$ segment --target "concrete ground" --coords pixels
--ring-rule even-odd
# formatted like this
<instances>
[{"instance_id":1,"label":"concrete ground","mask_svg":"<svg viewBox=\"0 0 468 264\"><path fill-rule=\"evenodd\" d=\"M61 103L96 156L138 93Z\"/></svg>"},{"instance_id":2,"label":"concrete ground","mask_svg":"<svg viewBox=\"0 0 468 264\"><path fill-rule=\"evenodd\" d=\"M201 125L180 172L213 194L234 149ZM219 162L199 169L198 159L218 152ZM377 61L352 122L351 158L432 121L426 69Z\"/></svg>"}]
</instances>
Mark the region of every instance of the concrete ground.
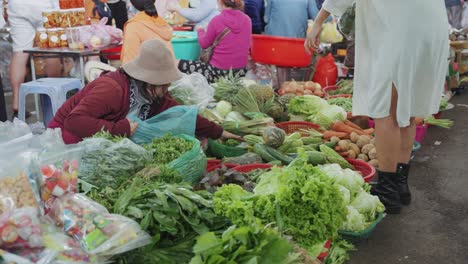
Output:
<instances>
[{"instance_id":1,"label":"concrete ground","mask_svg":"<svg viewBox=\"0 0 468 264\"><path fill-rule=\"evenodd\" d=\"M409 206L404 208L400 215L388 215L378 226L370 238L357 245L358 250L351 255L350 264L404 264L408 263L433 264L468 264L468 148L464 149L468 144L468 90L460 95L452 98L451 103L455 105L454 109L445 111L442 118L447 118L455 120L455 126L450 130L434 127L430 128L421 148L416 154L412 167L409 181L412 189L413 203Z\"/></svg>"}]
</instances>

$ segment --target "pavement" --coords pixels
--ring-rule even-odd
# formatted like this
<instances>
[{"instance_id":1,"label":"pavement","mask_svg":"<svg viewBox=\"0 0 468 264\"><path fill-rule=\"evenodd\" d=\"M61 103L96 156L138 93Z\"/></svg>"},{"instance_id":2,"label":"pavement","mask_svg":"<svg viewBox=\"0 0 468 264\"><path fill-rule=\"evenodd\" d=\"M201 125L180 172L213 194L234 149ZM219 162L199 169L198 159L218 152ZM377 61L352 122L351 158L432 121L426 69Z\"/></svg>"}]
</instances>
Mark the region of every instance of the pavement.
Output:
<instances>
[{"instance_id":1,"label":"pavement","mask_svg":"<svg viewBox=\"0 0 468 264\"><path fill-rule=\"evenodd\" d=\"M429 264L468 264L468 148L464 149L468 144L468 91L454 97L450 101L456 108L444 112L442 118L447 118L455 120L455 126L449 130L430 126L427 136L422 143L422 148L416 153L412 166L409 182L412 189L413 201L410 206L404 207L400 215L388 215L377 227L369 239L357 245L358 251L351 254L350 264L408 264L412 263Z\"/></svg>"}]
</instances>

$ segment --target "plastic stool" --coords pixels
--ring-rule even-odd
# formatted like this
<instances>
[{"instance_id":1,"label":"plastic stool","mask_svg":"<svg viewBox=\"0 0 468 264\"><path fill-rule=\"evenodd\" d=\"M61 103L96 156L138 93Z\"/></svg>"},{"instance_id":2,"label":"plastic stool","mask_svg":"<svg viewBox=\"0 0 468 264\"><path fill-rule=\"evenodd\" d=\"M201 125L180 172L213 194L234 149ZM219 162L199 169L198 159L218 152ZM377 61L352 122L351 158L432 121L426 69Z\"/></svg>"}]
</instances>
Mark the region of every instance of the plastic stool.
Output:
<instances>
[{"instance_id":1,"label":"plastic stool","mask_svg":"<svg viewBox=\"0 0 468 264\"><path fill-rule=\"evenodd\" d=\"M37 80L25 83L20 86L19 93L18 119L25 121L26 101L26 96L29 94L41 94L41 103L43 114L43 120L45 125L47 125L61 106L66 100L66 96L69 91L82 88L82 84L80 79L72 78L42 78Z\"/></svg>"}]
</instances>

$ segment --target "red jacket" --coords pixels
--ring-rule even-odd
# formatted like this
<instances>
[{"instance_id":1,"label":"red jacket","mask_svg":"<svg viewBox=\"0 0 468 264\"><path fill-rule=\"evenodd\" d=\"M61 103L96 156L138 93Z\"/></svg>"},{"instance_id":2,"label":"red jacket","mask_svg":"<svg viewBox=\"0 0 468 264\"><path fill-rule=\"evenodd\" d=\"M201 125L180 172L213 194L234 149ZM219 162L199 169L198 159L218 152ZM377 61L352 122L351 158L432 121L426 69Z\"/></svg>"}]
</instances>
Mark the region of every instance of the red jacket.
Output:
<instances>
[{"instance_id":1,"label":"red jacket","mask_svg":"<svg viewBox=\"0 0 468 264\"><path fill-rule=\"evenodd\" d=\"M130 102L129 93L130 88L127 76L119 71L115 71L103 75L94 81L85 86L82 90L65 102L57 112L55 116L48 126L50 128L62 128L62 137L66 144L73 144L79 142L84 138L92 136L103 128L108 131L113 135L126 136L130 134L130 125L126 117L129 111L129 106ZM222 136L223 129L219 126L198 115L196 129L196 136L216 139ZM151 117L179 104L168 94L163 102L159 104L153 103L150 114Z\"/></svg>"}]
</instances>

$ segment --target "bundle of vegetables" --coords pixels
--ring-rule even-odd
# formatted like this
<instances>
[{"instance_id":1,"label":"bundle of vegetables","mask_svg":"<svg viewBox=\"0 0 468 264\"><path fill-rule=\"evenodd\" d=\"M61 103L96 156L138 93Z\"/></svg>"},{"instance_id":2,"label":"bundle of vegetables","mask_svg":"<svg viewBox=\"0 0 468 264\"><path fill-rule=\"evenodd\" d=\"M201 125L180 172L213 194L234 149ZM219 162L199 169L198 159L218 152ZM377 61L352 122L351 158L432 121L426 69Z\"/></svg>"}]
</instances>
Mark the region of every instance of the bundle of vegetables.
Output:
<instances>
[{"instance_id":1,"label":"bundle of vegetables","mask_svg":"<svg viewBox=\"0 0 468 264\"><path fill-rule=\"evenodd\" d=\"M319 165L319 170L321 171L333 180L338 186L347 208L347 215L346 219L342 224L341 229L348 231L353 231L358 232L363 230L374 221L375 221L379 213L382 213L385 209L384 205L380 202L379 197L369 194L370 186L366 183L365 183L361 175L354 171L347 169L343 169L336 164Z\"/></svg>"},{"instance_id":2,"label":"bundle of vegetables","mask_svg":"<svg viewBox=\"0 0 468 264\"><path fill-rule=\"evenodd\" d=\"M350 94L353 94L353 80L347 80L343 79L339 81L338 81L336 85L338 88L334 90L331 90L327 91L328 95Z\"/></svg>"},{"instance_id":3,"label":"bundle of vegetables","mask_svg":"<svg viewBox=\"0 0 468 264\"><path fill-rule=\"evenodd\" d=\"M419 117L415 118L416 125L423 125L425 124L437 126L448 129L452 127L454 123L454 121L447 119L437 119L432 116L432 115L425 118L423 118Z\"/></svg>"},{"instance_id":4,"label":"bundle of vegetables","mask_svg":"<svg viewBox=\"0 0 468 264\"><path fill-rule=\"evenodd\" d=\"M294 97L289 103L288 110L291 116L291 120L298 121L308 121L316 124L320 126L324 129L329 129L335 122L339 121L343 121L347 119L347 114L345 110L339 106L333 105L328 104L327 101L319 97L310 95Z\"/></svg>"},{"instance_id":5,"label":"bundle of vegetables","mask_svg":"<svg viewBox=\"0 0 468 264\"><path fill-rule=\"evenodd\" d=\"M307 155L302 152L295 165L282 168L274 168L269 172L262 174L253 194L249 193L237 185L226 185L222 187L215 193L214 200L215 211L219 214L226 216L236 225L248 225L254 223L258 217L263 223L276 222L279 228L294 239L302 247L311 251L316 244L323 244L323 242L336 235L345 218L346 211L344 201L337 185L334 181L318 169L305 163Z\"/></svg>"},{"instance_id":6,"label":"bundle of vegetables","mask_svg":"<svg viewBox=\"0 0 468 264\"><path fill-rule=\"evenodd\" d=\"M352 110L352 98L342 97L335 97L337 98L332 98L327 100L328 103L332 105L336 105L341 107L347 112L351 112Z\"/></svg>"},{"instance_id":7,"label":"bundle of vegetables","mask_svg":"<svg viewBox=\"0 0 468 264\"><path fill-rule=\"evenodd\" d=\"M351 134L353 133L359 135L369 136L374 133L374 129L373 128L367 129L365 130L360 127L352 122L348 120L344 120L346 121L340 121L334 122L330 128L331 128L331 130L325 131L323 133L323 138L326 140L330 140L331 138L348 139L349 139Z\"/></svg>"},{"instance_id":8,"label":"bundle of vegetables","mask_svg":"<svg viewBox=\"0 0 468 264\"><path fill-rule=\"evenodd\" d=\"M270 228L263 226L258 222L251 225L245 226L232 226L225 231L222 235L217 235L212 232L205 233L198 238L193 250L195 254L189 264L222 263L287 263L292 247L288 241L280 236L276 231Z\"/></svg>"},{"instance_id":9,"label":"bundle of vegetables","mask_svg":"<svg viewBox=\"0 0 468 264\"><path fill-rule=\"evenodd\" d=\"M446 98L442 97L440 102L439 111L441 111L446 110L448 106L448 102Z\"/></svg>"},{"instance_id":10,"label":"bundle of vegetables","mask_svg":"<svg viewBox=\"0 0 468 264\"><path fill-rule=\"evenodd\" d=\"M237 75L233 74L232 70L231 69L228 76L219 78L215 85L214 86L215 90L214 99L218 101L225 100L231 103L232 103L234 98L237 94L240 89L245 87L242 81L242 78Z\"/></svg>"},{"instance_id":11,"label":"bundle of vegetables","mask_svg":"<svg viewBox=\"0 0 468 264\"><path fill-rule=\"evenodd\" d=\"M274 125L274 120L271 118L263 118L261 119L250 120L244 121L227 121L222 124L222 127L226 130L232 133L239 134L244 134L244 135L248 134L261 135L266 127Z\"/></svg>"},{"instance_id":12,"label":"bundle of vegetables","mask_svg":"<svg viewBox=\"0 0 468 264\"><path fill-rule=\"evenodd\" d=\"M165 135L164 137L158 138L154 138L152 142L144 145L145 149L153 153L153 164L167 164L174 160L178 158L183 154L192 149L193 143L183 138L169 135Z\"/></svg>"},{"instance_id":13,"label":"bundle of vegetables","mask_svg":"<svg viewBox=\"0 0 468 264\"><path fill-rule=\"evenodd\" d=\"M316 83L311 81L301 82L297 82L293 80L294 81L288 81L283 83L279 91L280 94L294 94L298 96L307 95L315 95L321 97L324 95L322 88L319 83Z\"/></svg>"},{"instance_id":14,"label":"bundle of vegetables","mask_svg":"<svg viewBox=\"0 0 468 264\"><path fill-rule=\"evenodd\" d=\"M349 256L348 252L351 251L355 250L355 247L350 243L345 240L339 239L340 240L335 240L333 241L327 257L324 262L324 264L342 264L349 260Z\"/></svg>"},{"instance_id":15,"label":"bundle of vegetables","mask_svg":"<svg viewBox=\"0 0 468 264\"><path fill-rule=\"evenodd\" d=\"M121 183L132 176L150 162L152 157L151 153L127 138L116 137L112 136L107 132L100 132L93 138L89 138L80 143L84 149L82 159L78 173L78 177L83 186L87 183L99 188L109 187L114 188L118 187Z\"/></svg>"}]
</instances>

